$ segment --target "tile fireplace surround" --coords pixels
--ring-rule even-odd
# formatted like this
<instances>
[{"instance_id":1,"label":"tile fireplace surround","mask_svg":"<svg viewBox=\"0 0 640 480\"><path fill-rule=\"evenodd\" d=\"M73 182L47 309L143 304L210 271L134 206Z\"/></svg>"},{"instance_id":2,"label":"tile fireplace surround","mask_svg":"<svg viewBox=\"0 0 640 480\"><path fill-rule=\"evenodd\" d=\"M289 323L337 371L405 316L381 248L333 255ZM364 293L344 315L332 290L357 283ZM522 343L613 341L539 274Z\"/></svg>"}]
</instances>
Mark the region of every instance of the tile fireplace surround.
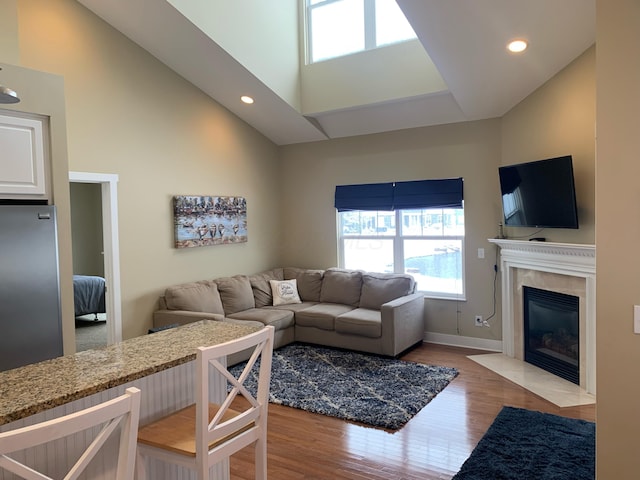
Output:
<instances>
[{"instance_id":1,"label":"tile fireplace surround","mask_svg":"<svg viewBox=\"0 0 640 480\"><path fill-rule=\"evenodd\" d=\"M588 393L595 395L595 344L596 317L595 298L595 245L526 241L502 239L488 239L500 247L500 263L502 298L502 342L504 355L519 360L523 360L524 341L523 336L523 286L529 286L576 296L579 298L579 328L580 336L579 353L580 387Z\"/></svg>"}]
</instances>

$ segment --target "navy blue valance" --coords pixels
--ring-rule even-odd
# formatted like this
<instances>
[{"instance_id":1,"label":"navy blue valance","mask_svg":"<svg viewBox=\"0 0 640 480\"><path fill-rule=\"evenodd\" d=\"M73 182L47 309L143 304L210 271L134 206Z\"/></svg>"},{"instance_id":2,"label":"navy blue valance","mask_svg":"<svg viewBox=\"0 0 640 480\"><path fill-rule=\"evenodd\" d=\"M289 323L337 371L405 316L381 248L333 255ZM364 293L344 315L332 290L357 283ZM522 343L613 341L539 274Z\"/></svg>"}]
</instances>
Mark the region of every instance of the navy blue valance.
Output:
<instances>
[{"instance_id":1,"label":"navy blue valance","mask_svg":"<svg viewBox=\"0 0 640 480\"><path fill-rule=\"evenodd\" d=\"M461 208L463 200L463 181L461 177L456 179L442 179L372 184L348 185L337 186L335 193L335 207L338 211L361 210L370 210L389 211L399 209L437 208Z\"/></svg>"},{"instance_id":2,"label":"navy blue valance","mask_svg":"<svg viewBox=\"0 0 640 480\"><path fill-rule=\"evenodd\" d=\"M463 182L461 177L456 179L445 179L414 181L400 182L395 182L394 195L394 209L442 208L462 208L463 194Z\"/></svg>"},{"instance_id":3,"label":"navy blue valance","mask_svg":"<svg viewBox=\"0 0 640 480\"><path fill-rule=\"evenodd\" d=\"M338 211L361 210L373 210L388 211L393 209L393 182L388 183L367 184L353 185L336 186L335 197L335 207Z\"/></svg>"}]
</instances>

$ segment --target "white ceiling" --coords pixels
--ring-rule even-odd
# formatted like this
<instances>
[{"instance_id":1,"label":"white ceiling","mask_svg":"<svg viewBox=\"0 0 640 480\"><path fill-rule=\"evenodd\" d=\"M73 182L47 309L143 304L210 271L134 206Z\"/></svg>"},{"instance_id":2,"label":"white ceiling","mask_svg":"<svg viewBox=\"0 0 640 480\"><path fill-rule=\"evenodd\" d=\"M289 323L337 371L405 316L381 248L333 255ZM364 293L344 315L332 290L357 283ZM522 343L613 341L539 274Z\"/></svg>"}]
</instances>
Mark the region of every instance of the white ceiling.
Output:
<instances>
[{"instance_id":1,"label":"white ceiling","mask_svg":"<svg viewBox=\"0 0 640 480\"><path fill-rule=\"evenodd\" d=\"M587 49L595 42L595 0L397 0L417 34L419 40L448 86L448 91L376 104L336 110L305 116L281 98L165 0L77 0L82 4L274 142L279 145L305 142L424 126L499 117L508 111ZM518 57L505 51L506 41L517 37L527 39L531 47ZM249 108L236 100L248 90L261 100Z\"/></svg>"}]
</instances>

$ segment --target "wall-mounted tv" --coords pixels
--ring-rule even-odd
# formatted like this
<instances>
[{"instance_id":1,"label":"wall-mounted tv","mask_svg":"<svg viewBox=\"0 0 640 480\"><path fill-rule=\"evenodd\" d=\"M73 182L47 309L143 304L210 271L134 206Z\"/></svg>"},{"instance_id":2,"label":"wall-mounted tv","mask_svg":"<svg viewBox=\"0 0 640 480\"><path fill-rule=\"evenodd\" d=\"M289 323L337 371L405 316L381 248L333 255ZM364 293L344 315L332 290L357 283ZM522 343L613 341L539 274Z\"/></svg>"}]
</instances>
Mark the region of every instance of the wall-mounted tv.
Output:
<instances>
[{"instance_id":1,"label":"wall-mounted tv","mask_svg":"<svg viewBox=\"0 0 640 480\"><path fill-rule=\"evenodd\" d=\"M578 219L572 161L572 157L569 155L560 157L513 165L499 167L499 173L505 226L578 229Z\"/></svg>"}]
</instances>

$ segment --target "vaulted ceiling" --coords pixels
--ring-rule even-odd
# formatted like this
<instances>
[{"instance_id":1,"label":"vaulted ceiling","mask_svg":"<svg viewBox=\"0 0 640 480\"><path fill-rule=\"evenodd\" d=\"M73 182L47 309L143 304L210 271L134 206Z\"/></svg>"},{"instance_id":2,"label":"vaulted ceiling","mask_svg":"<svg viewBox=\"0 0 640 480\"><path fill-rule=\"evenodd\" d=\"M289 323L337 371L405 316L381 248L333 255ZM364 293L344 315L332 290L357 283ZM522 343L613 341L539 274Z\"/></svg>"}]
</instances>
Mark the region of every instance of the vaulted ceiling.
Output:
<instances>
[{"instance_id":1,"label":"vaulted ceiling","mask_svg":"<svg viewBox=\"0 0 640 480\"><path fill-rule=\"evenodd\" d=\"M356 104L333 102L329 108L306 111L302 104L274 88L266 77L231 55L203 25L179 7L182 0L77 0L82 4L225 107L279 145L298 143L417 127L498 117L503 115L595 43L595 0L396 0L416 32L420 44L426 53L425 60L444 83L444 87L434 91L427 88L421 93ZM513 38L525 38L530 48L523 54L515 55L506 51L506 43ZM256 3L243 0L215 0L216 4L251 9ZM257 102L249 108L237 100L249 91ZM392 81L409 82L400 71ZM289 0L288 6L297 7L297 0ZM291 46L297 52L300 41Z\"/></svg>"}]
</instances>

